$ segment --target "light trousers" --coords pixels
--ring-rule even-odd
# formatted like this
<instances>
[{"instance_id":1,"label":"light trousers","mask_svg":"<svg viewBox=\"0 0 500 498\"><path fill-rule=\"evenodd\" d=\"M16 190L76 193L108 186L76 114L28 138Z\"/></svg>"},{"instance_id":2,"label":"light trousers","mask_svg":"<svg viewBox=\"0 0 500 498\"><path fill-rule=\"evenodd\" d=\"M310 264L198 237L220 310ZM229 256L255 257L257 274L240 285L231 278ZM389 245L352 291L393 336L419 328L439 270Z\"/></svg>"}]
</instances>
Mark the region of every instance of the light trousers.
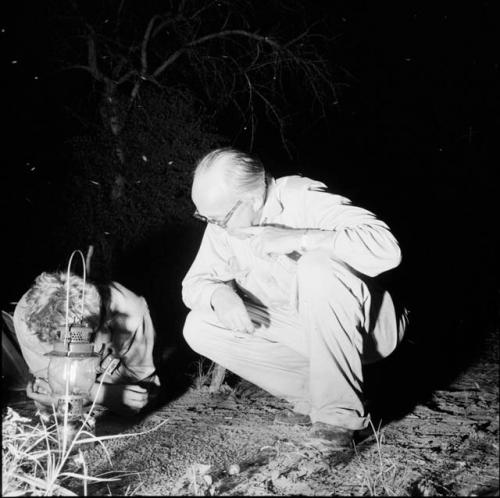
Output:
<instances>
[{"instance_id":1,"label":"light trousers","mask_svg":"<svg viewBox=\"0 0 500 498\"><path fill-rule=\"evenodd\" d=\"M362 278L344 264L334 260L323 250L304 254L297 262L297 306L269 306L246 299L245 304L256 329L253 335L234 332L224 327L213 312L191 311L187 316L184 328L184 337L192 349L276 396L292 402L294 411L310 415L312 422L318 421L355 430L365 428L370 421L364 405L362 364L374 362L391 354L401 339L406 325L406 316L398 317L390 294L375 285L372 279Z\"/></svg>"}]
</instances>

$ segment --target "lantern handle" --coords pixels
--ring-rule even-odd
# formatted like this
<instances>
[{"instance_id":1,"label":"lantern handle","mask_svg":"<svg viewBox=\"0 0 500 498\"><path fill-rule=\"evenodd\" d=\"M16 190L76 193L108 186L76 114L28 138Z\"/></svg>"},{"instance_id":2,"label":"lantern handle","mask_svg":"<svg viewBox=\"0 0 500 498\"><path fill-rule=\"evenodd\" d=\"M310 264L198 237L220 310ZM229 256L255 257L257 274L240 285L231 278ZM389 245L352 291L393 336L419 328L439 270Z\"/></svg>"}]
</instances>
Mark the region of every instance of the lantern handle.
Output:
<instances>
[{"instance_id":1,"label":"lantern handle","mask_svg":"<svg viewBox=\"0 0 500 498\"><path fill-rule=\"evenodd\" d=\"M79 253L80 255L83 267L83 286L82 290L81 311L81 318L83 321L84 309L85 294L86 278L86 263L82 251L76 250L72 252L69 260L67 272L66 293L66 306L65 329L64 344L67 345L67 340L69 336L69 306L70 284L70 272L72 260L75 253Z\"/></svg>"}]
</instances>

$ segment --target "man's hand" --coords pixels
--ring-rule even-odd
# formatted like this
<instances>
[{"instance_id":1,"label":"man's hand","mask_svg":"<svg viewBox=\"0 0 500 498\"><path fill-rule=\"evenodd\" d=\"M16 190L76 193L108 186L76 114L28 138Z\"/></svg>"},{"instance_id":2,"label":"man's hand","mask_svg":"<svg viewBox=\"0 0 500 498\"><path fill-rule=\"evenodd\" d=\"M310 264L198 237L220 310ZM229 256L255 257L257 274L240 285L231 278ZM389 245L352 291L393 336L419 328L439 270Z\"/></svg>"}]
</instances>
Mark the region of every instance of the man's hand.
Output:
<instances>
[{"instance_id":1,"label":"man's hand","mask_svg":"<svg viewBox=\"0 0 500 498\"><path fill-rule=\"evenodd\" d=\"M52 404L56 404L56 400L52 395L52 391L47 381L41 378L34 378L30 379L26 387L26 395L31 399L45 406L51 406Z\"/></svg>"},{"instance_id":2,"label":"man's hand","mask_svg":"<svg viewBox=\"0 0 500 498\"><path fill-rule=\"evenodd\" d=\"M149 390L138 385L131 384L123 385L103 383L98 391L99 383L95 383L91 392L91 396L94 400L97 395L96 403L101 404L120 414L136 414L147 405L150 398L150 394ZM26 388L26 393L28 397L45 406L50 406L58 401L53 396L49 385L47 381L40 378L29 380L29 382Z\"/></svg>"},{"instance_id":3,"label":"man's hand","mask_svg":"<svg viewBox=\"0 0 500 498\"><path fill-rule=\"evenodd\" d=\"M255 226L253 227L240 228L229 230L230 235L240 238L251 238L250 245L256 254L263 257L269 257L273 255L282 255L291 253L300 250L300 242L304 231L290 228L283 228L267 226Z\"/></svg>"},{"instance_id":4,"label":"man's hand","mask_svg":"<svg viewBox=\"0 0 500 498\"><path fill-rule=\"evenodd\" d=\"M252 334L255 330L242 299L228 286L216 289L212 295L211 303L214 309L216 315L220 322L227 328L236 332L242 332Z\"/></svg>"},{"instance_id":5,"label":"man's hand","mask_svg":"<svg viewBox=\"0 0 500 498\"><path fill-rule=\"evenodd\" d=\"M116 384L102 384L98 392L99 383L96 383L92 389L92 396L98 404L102 404L113 411L122 414L135 414L145 407L149 400L149 390L136 384L128 384L124 385Z\"/></svg>"}]
</instances>

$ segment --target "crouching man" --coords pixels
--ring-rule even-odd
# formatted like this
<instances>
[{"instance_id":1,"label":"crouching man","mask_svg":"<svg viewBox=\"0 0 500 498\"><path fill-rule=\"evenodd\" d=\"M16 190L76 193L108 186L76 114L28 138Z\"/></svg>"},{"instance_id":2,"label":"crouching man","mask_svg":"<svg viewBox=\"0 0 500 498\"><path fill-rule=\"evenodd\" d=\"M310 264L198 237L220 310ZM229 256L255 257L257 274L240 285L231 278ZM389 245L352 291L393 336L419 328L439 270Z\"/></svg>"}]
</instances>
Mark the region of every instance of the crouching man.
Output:
<instances>
[{"instance_id":1,"label":"crouching man","mask_svg":"<svg viewBox=\"0 0 500 498\"><path fill-rule=\"evenodd\" d=\"M184 338L194 350L269 392L292 403L293 410L278 415L278 422L312 425L308 434L311 439L319 439L334 448L350 448L355 431L366 428L369 421L363 395L362 364L376 361L391 354L403 337L407 316L398 316L390 294L378 285L373 277L397 266L402 258L398 244L387 225L370 212L355 206L346 198L326 192L325 184L305 177L291 176L275 179L268 175L259 159L233 149L225 148L208 153L196 166L192 188L192 200L196 207L195 217L207 223L198 253L183 281L183 300L190 311L184 325Z\"/></svg>"},{"instance_id":2,"label":"crouching man","mask_svg":"<svg viewBox=\"0 0 500 498\"><path fill-rule=\"evenodd\" d=\"M68 321L70 325L83 319L83 323L94 330L94 351L101 354L98 379L91 388L91 400L121 414L135 414L144 408L158 393L159 381L153 361L153 351L155 333L146 301L117 282L102 287L86 281L83 315L81 306L82 300L83 278L72 274L70 278L69 310ZM54 341L58 339L58 330L66 324L67 274L62 272L41 274L17 304L14 313L14 328L25 360L33 377L29 382L26 389L27 395L37 403L48 405L55 403L47 380L47 374L50 357L44 355L52 350Z\"/></svg>"}]
</instances>

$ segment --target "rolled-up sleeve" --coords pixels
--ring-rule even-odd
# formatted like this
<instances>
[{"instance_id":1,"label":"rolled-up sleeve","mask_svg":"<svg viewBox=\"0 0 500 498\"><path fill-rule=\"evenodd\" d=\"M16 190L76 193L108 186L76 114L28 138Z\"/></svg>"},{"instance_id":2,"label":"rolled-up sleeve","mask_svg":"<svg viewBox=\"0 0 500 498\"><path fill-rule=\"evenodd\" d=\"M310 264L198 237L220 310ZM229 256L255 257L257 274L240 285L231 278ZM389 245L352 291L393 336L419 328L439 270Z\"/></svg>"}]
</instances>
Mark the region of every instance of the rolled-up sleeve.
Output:
<instances>
[{"instance_id":1,"label":"rolled-up sleeve","mask_svg":"<svg viewBox=\"0 0 500 498\"><path fill-rule=\"evenodd\" d=\"M401 251L398 242L384 223L374 218L370 220L371 213L366 212L367 220L359 225L346 227L336 230L333 239L333 251L335 255L356 270L371 277L373 277L398 266L401 261Z\"/></svg>"},{"instance_id":2,"label":"rolled-up sleeve","mask_svg":"<svg viewBox=\"0 0 500 498\"><path fill-rule=\"evenodd\" d=\"M101 369L105 370L113 359L119 358L120 362L115 370L108 372L104 378L104 382L117 384L152 383L159 385L159 379L157 375L153 359L153 350L156 338L156 333L146 300L117 282L113 282L110 287L111 291L111 306L113 319L108 323L111 331L111 341L105 345L105 349L113 354L102 359ZM102 348L100 344L96 348Z\"/></svg>"},{"instance_id":3,"label":"rolled-up sleeve","mask_svg":"<svg viewBox=\"0 0 500 498\"><path fill-rule=\"evenodd\" d=\"M306 189L303 196L303 204L306 215L306 226L328 230L332 230L332 255L337 259L346 263L360 273L373 277L398 266L401 261L401 252L398 242L387 225L368 210L352 205L350 200L344 197L328 193L320 189Z\"/></svg>"},{"instance_id":4,"label":"rolled-up sleeve","mask_svg":"<svg viewBox=\"0 0 500 498\"><path fill-rule=\"evenodd\" d=\"M211 310L211 298L214 291L223 285L234 277L231 273L228 262L231 256L231 251L229 247L223 230L216 226L212 225L207 225L198 253L194 261L182 282L182 296L184 304L189 308L202 311Z\"/></svg>"}]
</instances>

